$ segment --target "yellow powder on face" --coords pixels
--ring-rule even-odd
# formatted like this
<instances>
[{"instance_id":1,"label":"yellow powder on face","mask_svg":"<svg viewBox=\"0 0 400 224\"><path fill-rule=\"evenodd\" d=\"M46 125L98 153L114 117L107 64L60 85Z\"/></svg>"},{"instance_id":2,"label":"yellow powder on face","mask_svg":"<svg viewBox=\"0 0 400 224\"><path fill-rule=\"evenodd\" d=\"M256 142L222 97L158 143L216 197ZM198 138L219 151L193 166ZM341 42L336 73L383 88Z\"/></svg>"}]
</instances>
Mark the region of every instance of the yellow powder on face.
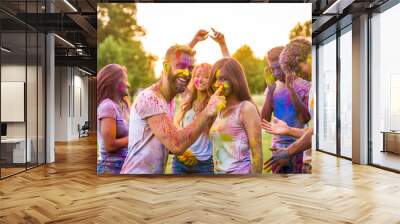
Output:
<instances>
[{"instance_id":1,"label":"yellow powder on face","mask_svg":"<svg viewBox=\"0 0 400 224\"><path fill-rule=\"evenodd\" d=\"M177 75L180 76L189 77L190 75L190 74L189 70L185 69L177 69L176 72Z\"/></svg>"},{"instance_id":2,"label":"yellow powder on face","mask_svg":"<svg viewBox=\"0 0 400 224\"><path fill-rule=\"evenodd\" d=\"M224 92L223 90L225 96L228 97L226 96L230 95L229 90L230 90L230 86L228 82L224 82L223 84L224 90L223 88Z\"/></svg>"},{"instance_id":3,"label":"yellow powder on face","mask_svg":"<svg viewBox=\"0 0 400 224\"><path fill-rule=\"evenodd\" d=\"M169 73L170 69L170 64L169 63L165 63L164 66L164 71L168 73Z\"/></svg>"},{"instance_id":4,"label":"yellow powder on face","mask_svg":"<svg viewBox=\"0 0 400 224\"><path fill-rule=\"evenodd\" d=\"M219 79L220 75L220 70L219 68L216 72L216 79Z\"/></svg>"}]
</instances>

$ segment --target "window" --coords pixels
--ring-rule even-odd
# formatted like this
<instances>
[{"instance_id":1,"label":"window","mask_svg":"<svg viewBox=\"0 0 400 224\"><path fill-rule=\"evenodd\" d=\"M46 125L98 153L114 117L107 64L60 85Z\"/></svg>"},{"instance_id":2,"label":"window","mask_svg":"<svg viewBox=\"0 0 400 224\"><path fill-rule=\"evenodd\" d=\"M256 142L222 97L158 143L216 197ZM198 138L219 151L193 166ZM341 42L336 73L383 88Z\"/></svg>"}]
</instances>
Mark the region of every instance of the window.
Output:
<instances>
[{"instance_id":1,"label":"window","mask_svg":"<svg viewBox=\"0 0 400 224\"><path fill-rule=\"evenodd\" d=\"M318 52L318 122L318 149L332 153L336 153L336 90L336 37L335 35L319 45Z\"/></svg>"},{"instance_id":2,"label":"window","mask_svg":"<svg viewBox=\"0 0 400 224\"><path fill-rule=\"evenodd\" d=\"M345 157L352 158L352 36L351 25L342 31L340 38L340 89L340 154Z\"/></svg>"},{"instance_id":3,"label":"window","mask_svg":"<svg viewBox=\"0 0 400 224\"><path fill-rule=\"evenodd\" d=\"M399 4L379 14L375 14L371 19L371 82L370 115L372 124L370 125L371 129L372 153L371 155L373 164L397 170L400 170L400 133L395 131L400 131L400 105L399 101L400 91L400 69L398 55L400 51L400 34L396 28L400 19L400 4Z\"/></svg>"},{"instance_id":4,"label":"window","mask_svg":"<svg viewBox=\"0 0 400 224\"><path fill-rule=\"evenodd\" d=\"M11 175L18 173L45 163L45 70L44 68L46 55L45 50L45 35L34 28L25 24L11 15L16 14L22 16L31 13L40 13L43 9L44 1L36 1L32 2L22 1L1 1L0 6L11 10L15 10L15 12L8 14L0 11L0 17L9 22L0 24L0 44L1 50L0 65L1 97L13 95L15 101L7 101L3 100L0 106L0 110L3 115L1 119L2 129L2 140L0 146L0 178L4 178ZM9 108L18 108L13 111Z\"/></svg>"}]
</instances>

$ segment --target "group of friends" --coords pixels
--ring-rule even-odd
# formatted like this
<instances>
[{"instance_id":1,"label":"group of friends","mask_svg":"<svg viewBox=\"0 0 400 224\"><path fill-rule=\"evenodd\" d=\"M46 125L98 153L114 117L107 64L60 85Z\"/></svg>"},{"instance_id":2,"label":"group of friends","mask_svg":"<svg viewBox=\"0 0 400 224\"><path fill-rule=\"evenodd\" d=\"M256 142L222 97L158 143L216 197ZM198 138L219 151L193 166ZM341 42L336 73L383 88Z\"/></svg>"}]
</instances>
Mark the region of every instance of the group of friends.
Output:
<instances>
[{"instance_id":1,"label":"group of friends","mask_svg":"<svg viewBox=\"0 0 400 224\"><path fill-rule=\"evenodd\" d=\"M223 34L213 29L211 31L199 30L188 44L171 46L167 51L164 58L162 74L157 82L138 93L131 106L128 96L129 87L126 67L116 64L109 64L102 68L97 74L97 121L98 157L97 170L98 174L164 174L169 154L173 154L172 174L261 174L263 169L277 173L308 173L310 169L310 155L312 128L308 124L311 119L313 103L310 92L311 70L311 42L305 38L296 38L284 46L275 47L267 52L265 59L276 81L267 87L265 94L265 100L261 113L252 99L244 71L240 63L231 57ZM222 57L212 65L207 63L196 63L194 46L210 37L220 46ZM273 135L271 148L272 156L264 161L262 150L262 129ZM175 98L180 95L182 102L178 108L174 108Z\"/></svg>"}]
</instances>

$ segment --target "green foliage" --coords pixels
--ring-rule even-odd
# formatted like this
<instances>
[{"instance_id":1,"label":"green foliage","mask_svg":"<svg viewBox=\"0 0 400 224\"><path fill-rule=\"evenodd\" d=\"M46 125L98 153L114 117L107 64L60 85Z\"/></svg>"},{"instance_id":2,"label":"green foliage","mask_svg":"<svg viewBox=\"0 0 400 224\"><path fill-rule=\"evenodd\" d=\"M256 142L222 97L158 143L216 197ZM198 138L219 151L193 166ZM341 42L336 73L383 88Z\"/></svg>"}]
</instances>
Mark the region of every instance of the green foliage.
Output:
<instances>
[{"instance_id":1,"label":"green foliage","mask_svg":"<svg viewBox=\"0 0 400 224\"><path fill-rule=\"evenodd\" d=\"M103 42L99 44L98 49L98 62L97 66L98 70L104 66L108 64L113 63L119 64L127 67L128 73L128 79L130 86L130 92L132 96L138 88L148 87L147 86L156 81L153 64L155 57L146 53L142 48L141 43L137 41L125 42L115 40L113 36L108 36Z\"/></svg>"},{"instance_id":2,"label":"green foliage","mask_svg":"<svg viewBox=\"0 0 400 224\"><path fill-rule=\"evenodd\" d=\"M273 84L276 80L273 75L268 62L267 60L264 60L265 64L264 74L264 78L267 86L269 86Z\"/></svg>"},{"instance_id":3,"label":"green foliage","mask_svg":"<svg viewBox=\"0 0 400 224\"><path fill-rule=\"evenodd\" d=\"M97 69L99 70L107 64L116 63L125 66L128 71L128 78L130 86L130 92L133 96L137 89L149 86L152 83L156 81L154 70L154 64L156 57L146 52L143 48L142 44L138 39L138 37L145 35L144 29L136 23L136 4L124 4L115 3L111 4L98 4L98 56Z\"/></svg>"},{"instance_id":4,"label":"green foliage","mask_svg":"<svg viewBox=\"0 0 400 224\"><path fill-rule=\"evenodd\" d=\"M291 40L299 36L307 37L311 37L312 31L312 24L310 19L302 24L299 22L296 24L294 28L293 27L289 34L289 39Z\"/></svg>"},{"instance_id":5,"label":"green foliage","mask_svg":"<svg viewBox=\"0 0 400 224\"><path fill-rule=\"evenodd\" d=\"M103 42L107 37L112 35L117 39L124 41L130 41L134 40L138 37L144 36L145 32L144 28L137 24L136 17L136 13L137 9L135 4L112 3L108 3L102 4L98 4L97 29L97 39L98 43Z\"/></svg>"},{"instance_id":6,"label":"green foliage","mask_svg":"<svg viewBox=\"0 0 400 224\"><path fill-rule=\"evenodd\" d=\"M251 49L248 45L243 45L243 46L236 50L236 52L231 56L234 58L239 61L243 68L245 72L247 81L251 92L253 94L259 93L263 93L265 86L264 75L263 77L265 64L264 60L260 59L256 57Z\"/></svg>"}]
</instances>

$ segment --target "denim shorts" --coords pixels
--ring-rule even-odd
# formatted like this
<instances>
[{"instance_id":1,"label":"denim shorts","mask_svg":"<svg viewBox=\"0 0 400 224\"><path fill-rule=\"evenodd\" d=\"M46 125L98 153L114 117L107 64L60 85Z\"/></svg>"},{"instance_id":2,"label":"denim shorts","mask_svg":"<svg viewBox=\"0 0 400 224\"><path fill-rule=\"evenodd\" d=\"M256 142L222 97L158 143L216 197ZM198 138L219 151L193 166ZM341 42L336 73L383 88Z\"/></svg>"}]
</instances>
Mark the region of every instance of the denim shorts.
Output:
<instances>
[{"instance_id":1,"label":"denim shorts","mask_svg":"<svg viewBox=\"0 0 400 224\"><path fill-rule=\"evenodd\" d=\"M176 156L174 156L172 164L172 170L173 174L214 174L214 166L212 157L210 157L210 159L204 161L200 161L195 165L191 166L187 166L178 160Z\"/></svg>"}]
</instances>

